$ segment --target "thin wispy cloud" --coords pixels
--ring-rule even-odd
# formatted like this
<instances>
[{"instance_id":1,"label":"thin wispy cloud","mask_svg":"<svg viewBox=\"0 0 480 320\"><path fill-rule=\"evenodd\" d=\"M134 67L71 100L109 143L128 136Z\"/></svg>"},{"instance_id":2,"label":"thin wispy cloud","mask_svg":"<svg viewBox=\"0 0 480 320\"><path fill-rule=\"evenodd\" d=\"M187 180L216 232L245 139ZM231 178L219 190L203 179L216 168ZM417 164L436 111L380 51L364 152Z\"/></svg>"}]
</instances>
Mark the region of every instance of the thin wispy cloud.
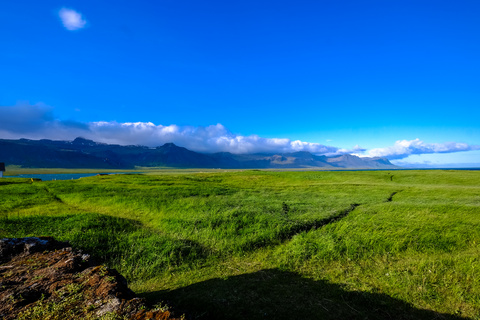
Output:
<instances>
[{"instance_id":1,"label":"thin wispy cloud","mask_svg":"<svg viewBox=\"0 0 480 320\"><path fill-rule=\"evenodd\" d=\"M336 152L336 154L352 154L361 156L365 151L366 153L367 149L363 148L358 145L356 145L351 149L338 149Z\"/></svg>"},{"instance_id":2,"label":"thin wispy cloud","mask_svg":"<svg viewBox=\"0 0 480 320\"><path fill-rule=\"evenodd\" d=\"M72 31L84 28L88 22L83 18L82 14L72 9L66 8L61 8L58 13L64 27L68 30Z\"/></svg>"},{"instance_id":3,"label":"thin wispy cloud","mask_svg":"<svg viewBox=\"0 0 480 320\"><path fill-rule=\"evenodd\" d=\"M390 160L402 159L412 155L439 153L450 153L467 151L480 150L480 145L471 145L464 143L453 142L439 143L426 143L417 138L413 140L397 140L393 146L382 148L375 148L368 151L368 155L371 156L385 157Z\"/></svg>"}]
</instances>

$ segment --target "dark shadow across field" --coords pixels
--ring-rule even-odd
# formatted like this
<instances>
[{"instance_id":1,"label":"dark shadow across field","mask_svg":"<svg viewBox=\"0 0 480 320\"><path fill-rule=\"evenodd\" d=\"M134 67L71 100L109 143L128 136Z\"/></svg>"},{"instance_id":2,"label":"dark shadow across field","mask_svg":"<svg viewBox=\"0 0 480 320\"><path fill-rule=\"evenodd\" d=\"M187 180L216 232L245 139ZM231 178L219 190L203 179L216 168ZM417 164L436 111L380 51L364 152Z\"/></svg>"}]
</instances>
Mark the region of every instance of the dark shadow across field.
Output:
<instances>
[{"instance_id":1,"label":"dark shadow across field","mask_svg":"<svg viewBox=\"0 0 480 320\"><path fill-rule=\"evenodd\" d=\"M378 293L354 292L345 290L342 286L324 281L315 281L304 278L295 273L273 269L267 269L253 273L229 277L225 279L212 279L175 290L144 293L143 296L152 302L162 300L172 307L176 311L185 312L188 319L282 319L395 319L466 319L459 317L415 308L400 300Z\"/></svg>"}]
</instances>

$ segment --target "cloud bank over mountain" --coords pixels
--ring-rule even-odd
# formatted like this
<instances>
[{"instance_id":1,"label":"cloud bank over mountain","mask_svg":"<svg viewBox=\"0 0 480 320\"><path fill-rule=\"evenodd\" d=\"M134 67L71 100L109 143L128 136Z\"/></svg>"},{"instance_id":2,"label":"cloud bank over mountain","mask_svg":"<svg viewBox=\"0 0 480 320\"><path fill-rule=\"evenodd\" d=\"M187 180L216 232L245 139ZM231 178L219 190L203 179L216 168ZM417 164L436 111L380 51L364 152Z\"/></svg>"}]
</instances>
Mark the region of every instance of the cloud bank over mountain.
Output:
<instances>
[{"instance_id":1,"label":"cloud bank over mountain","mask_svg":"<svg viewBox=\"0 0 480 320\"><path fill-rule=\"evenodd\" d=\"M223 125L219 124L202 127L167 125L156 125L150 122L133 122L121 123L113 121L109 122L104 121L83 123L72 121L64 121L55 119L52 108L44 105L33 105L23 104L18 106L0 107L0 137L7 139L29 138L30 139L72 140L79 136L97 141L111 144L130 145L143 145L154 147L171 142L188 149L200 152L229 152L238 154L245 153L259 153L307 151L318 154L337 154L340 148L297 140L270 138L263 138L256 135L245 136L231 133Z\"/></svg>"},{"instance_id":2,"label":"cloud bank over mountain","mask_svg":"<svg viewBox=\"0 0 480 320\"><path fill-rule=\"evenodd\" d=\"M337 152L338 148L323 145L316 143L303 142L298 140L294 141L287 139L275 139L263 138L256 135L247 136L237 135L230 132L221 124L199 127L170 125L166 126L160 125L156 125L150 122L121 123L113 122L93 122L88 124L91 138L95 137L98 141L121 144L139 144L151 146L157 146L165 143L172 142L176 144L198 152L220 152L225 151L238 154L245 153L308 151L314 153L333 153Z\"/></svg>"},{"instance_id":3,"label":"cloud bank over mountain","mask_svg":"<svg viewBox=\"0 0 480 320\"><path fill-rule=\"evenodd\" d=\"M275 138L264 138L257 135L245 136L233 133L220 124L203 127L168 125L157 125L151 122L129 122L123 123L112 121L84 122L58 120L54 115L53 108L40 104L32 105L24 104L13 106L0 107L0 138L7 139L17 139L21 138L36 139L71 140L79 136L96 141L110 144L131 145L141 145L156 147L171 142L194 151L207 153L220 152L229 152L237 154L256 153L285 153L301 151L306 151L316 154L336 155L349 153L373 157L384 157L390 160L403 159L411 155L439 153L450 153L475 150L480 150L480 146L457 142L439 143L426 143L419 139L411 140L399 140L392 146L367 150L357 145L351 150L304 141Z\"/></svg>"}]
</instances>

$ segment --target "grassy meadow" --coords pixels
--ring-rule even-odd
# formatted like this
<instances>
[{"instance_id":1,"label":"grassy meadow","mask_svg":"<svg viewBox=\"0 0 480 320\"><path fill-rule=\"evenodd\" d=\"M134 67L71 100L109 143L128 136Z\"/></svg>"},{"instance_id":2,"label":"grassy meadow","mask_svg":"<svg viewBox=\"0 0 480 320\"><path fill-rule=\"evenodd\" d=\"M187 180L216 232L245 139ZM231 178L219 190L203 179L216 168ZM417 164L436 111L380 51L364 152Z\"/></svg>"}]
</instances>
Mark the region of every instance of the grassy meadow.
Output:
<instances>
[{"instance_id":1,"label":"grassy meadow","mask_svg":"<svg viewBox=\"0 0 480 320\"><path fill-rule=\"evenodd\" d=\"M307 171L288 172L258 171L183 173L160 170L143 174L95 176L76 180L42 182L16 178L0 178L0 237L53 236L92 253L94 257L121 272L128 280L132 289L154 305L168 306L194 319L480 319L480 171L429 170L421 171Z\"/></svg>"}]
</instances>

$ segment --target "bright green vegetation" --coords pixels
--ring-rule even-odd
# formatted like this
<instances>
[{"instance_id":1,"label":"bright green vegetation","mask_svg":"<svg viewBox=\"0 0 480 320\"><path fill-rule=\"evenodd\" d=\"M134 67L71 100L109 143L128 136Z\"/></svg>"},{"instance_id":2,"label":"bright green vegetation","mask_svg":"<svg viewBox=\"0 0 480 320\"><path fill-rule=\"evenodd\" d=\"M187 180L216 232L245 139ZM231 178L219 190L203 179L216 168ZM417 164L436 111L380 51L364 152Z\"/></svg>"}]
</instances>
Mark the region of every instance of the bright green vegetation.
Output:
<instances>
[{"instance_id":1,"label":"bright green vegetation","mask_svg":"<svg viewBox=\"0 0 480 320\"><path fill-rule=\"evenodd\" d=\"M50 235L93 253L96 258L121 272L129 280L131 288L154 304L164 302L199 319L325 319L360 318L433 319L440 313L447 319L466 317L480 320L480 171L439 171L266 172L253 170L243 172L170 174L166 175L122 175L100 176L65 181L35 182L25 179L0 179L0 237L12 237Z\"/></svg>"}]
</instances>

